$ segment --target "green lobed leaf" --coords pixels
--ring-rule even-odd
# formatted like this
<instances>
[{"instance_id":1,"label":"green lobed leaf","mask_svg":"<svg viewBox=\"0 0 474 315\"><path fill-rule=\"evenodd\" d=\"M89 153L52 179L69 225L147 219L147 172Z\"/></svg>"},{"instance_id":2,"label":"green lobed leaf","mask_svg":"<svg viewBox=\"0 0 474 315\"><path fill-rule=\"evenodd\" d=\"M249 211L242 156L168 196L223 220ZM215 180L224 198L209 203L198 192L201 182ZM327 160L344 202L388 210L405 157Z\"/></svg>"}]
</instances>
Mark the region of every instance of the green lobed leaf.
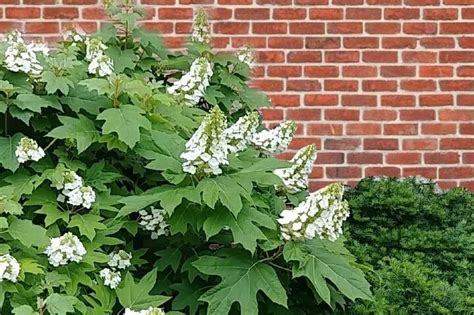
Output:
<instances>
[{"instance_id":1,"label":"green lobed leaf","mask_svg":"<svg viewBox=\"0 0 474 315\"><path fill-rule=\"evenodd\" d=\"M14 136L10 137L0 137L0 165L4 168L14 172L18 169L19 165L15 153L16 148L19 142L23 135L17 132Z\"/></svg>"},{"instance_id":2,"label":"green lobed leaf","mask_svg":"<svg viewBox=\"0 0 474 315\"><path fill-rule=\"evenodd\" d=\"M88 213L83 215L79 214L76 214L72 216L70 221L68 227L77 227L82 235L86 236L89 240L93 240L96 234L96 230L102 230L107 228L105 224L101 223L102 219L100 216Z\"/></svg>"},{"instance_id":3,"label":"green lobed leaf","mask_svg":"<svg viewBox=\"0 0 474 315\"><path fill-rule=\"evenodd\" d=\"M46 234L47 231L45 229L38 225L33 224L31 220L23 220L13 217L9 222L9 229L8 231L11 236L19 241L24 245L28 247L35 246L33 247L44 248L48 246L50 241ZM26 234L25 231L29 231Z\"/></svg>"},{"instance_id":4,"label":"green lobed leaf","mask_svg":"<svg viewBox=\"0 0 474 315\"><path fill-rule=\"evenodd\" d=\"M74 313L74 306L77 301L77 297L62 295L57 293L53 293L47 297L45 301L46 305L46 308L51 315L65 315L69 313Z\"/></svg>"},{"instance_id":5,"label":"green lobed leaf","mask_svg":"<svg viewBox=\"0 0 474 315\"><path fill-rule=\"evenodd\" d=\"M77 118L65 116L60 116L58 117L62 125L50 131L46 136L48 136L57 139L76 139L77 149L79 154L86 150L91 144L99 140L99 133L95 126L93 121L83 115L79 114Z\"/></svg>"}]
</instances>

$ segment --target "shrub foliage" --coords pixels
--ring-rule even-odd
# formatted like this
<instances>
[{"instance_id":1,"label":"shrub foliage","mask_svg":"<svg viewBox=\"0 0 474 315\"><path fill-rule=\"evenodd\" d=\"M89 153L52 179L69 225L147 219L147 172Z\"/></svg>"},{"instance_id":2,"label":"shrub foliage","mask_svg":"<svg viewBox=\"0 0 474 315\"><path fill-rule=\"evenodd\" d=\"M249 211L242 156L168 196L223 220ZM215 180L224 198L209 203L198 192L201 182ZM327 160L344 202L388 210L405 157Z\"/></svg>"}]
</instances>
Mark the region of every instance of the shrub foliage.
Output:
<instances>
[{"instance_id":1,"label":"shrub foliage","mask_svg":"<svg viewBox=\"0 0 474 315\"><path fill-rule=\"evenodd\" d=\"M0 304L3 314L120 314L160 314L164 313L209 314L312 314L318 304L328 309L357 298L371 299L369 285L354 259L339 240L332 242L338 235L347 210L340 184L310 195L296 218L290 210L309 196L303 188L314 159L314 147L307 147L291 162L277 160L273 155L285 149L294 131L295 123L287 122L270 131L260 125L257 108L269 105L266 96L248 86L251 58L247 49L237 54L211 52L206 16L199 12L191 41L184 52L171 52L165 48L160 38L136 26L141 11L127 2L123 5L108 5L113 21L93 36L73 32L52 50L39 43L26 44L17 32L10 34L1 49L0 88L1 137L0 147ZM276 220L286 208L285 231Z\"/></svg>"}]
</instances>

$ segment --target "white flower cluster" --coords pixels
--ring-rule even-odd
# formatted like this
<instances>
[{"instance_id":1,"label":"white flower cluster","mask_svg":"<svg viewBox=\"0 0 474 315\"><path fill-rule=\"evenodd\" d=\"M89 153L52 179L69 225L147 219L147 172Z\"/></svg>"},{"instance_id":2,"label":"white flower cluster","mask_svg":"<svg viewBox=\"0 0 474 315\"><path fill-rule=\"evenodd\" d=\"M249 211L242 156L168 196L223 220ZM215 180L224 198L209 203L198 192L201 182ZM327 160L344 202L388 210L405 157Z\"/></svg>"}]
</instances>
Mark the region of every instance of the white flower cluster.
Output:
<instances>
[{"instance_id":1,"label":"white flower cluster","mask_svg":"<svg viewBox=\"0 0 474 315\"><path fill-rule=\"evenodd\" d=\"M56 185L56 189L62 189L62 193L58 197L58 201L64 202L67 196L67 203L68 203L74 206L78 206L81 205L86 208L89 209L95 201L96 197L95 191L89 186L84 186L82 178L73 171L68 170L68 171L63 172L63 181Z\"/></svg>"},{"instance_id":2,"label":"white flower cluster","mask_svg":"<svg viewBox=\"0 0 474 315\"><path fill-rule=\"evenodd\" d=\"M72 41L74 43L81 43L86 41L87 36L86 34L75 29L71 29L67 31L66 31L64 35L64 39Z\"/></svg>"},{"instance_id":3,"label":"white flower cluster","mask_svg":"<svg viewBox=\"0 0 474 315\"><path fill-rule=\"evenodd\" d=\"M139 311L134 311L128 308L125 309L124 315L164 315L166 314L164 310L160 308L154 307L149 307L148 309Z\"/></svg>"},{"instance_id":4,"label":"white flower cluster","mask_svg":"<svg viewBox=\"0 0 474 315\"><path fill-rule=\"evenodd\" d=\"M183 171L192 174L196 174L199 178L210 174L217 175L222 173L221 165L227 165L228 146L224 131L227 125L224 113L216 106L211 111L203 120L201 124L185 146L185 151L179 156L186 161L183 164Z\"/></svg>"},{"instance_id":5,"label":"white flower cluster","mask_svg":"<svg viewBox=\"0 0 474 315\"><path fill-rule=\"evenodd\" d=\"M125 269L129 267L131 264L130 259L131 261L132 255L123 250L119 250L118 252L114 252L109 254L109 260L108 265L113 268L121 269Z\"/></svg>"},{"instance_id":6,"label":"white flower cluster","mask_svg":"<svg viewBox=\"0 0 474 315\"><path fill-rule=\"evenodd\" d=\"M310 174L312 170L313 164L316 158L317 154L315 145L311 144L299 150L292 159L291 162L294 163L290 168L280 169L275 170L274 174L280 177L283 183L283 185L276 186L277 190L283 191L291 193L295 193L304 190L308 187L308 179Z\"/></svg>"},{"instance_id":7,"label":"white flower cluster","mask_svg":"<svg viewBox=\"0 0 474 315\"><path fill-rule=\"evenodd\" d=\"M104 285L108 286L112 289L117 288L121 281L121 277L120 270L125 269L131 265L130 259L133 257L128 253L123 250L119 250L118 252L114 252L109 254L109 260L108 265L112 268L105 268L100 271L100 276L104 281Z\"/></svg>"},{"instance_id":8,"label":"white flower cluster","mask_svg":"<svg viewBox=\"0 0 474 315\"><path fill-rule=\"evenodd\" d=\"M24 163L30 160L38 161L45 156L44 150L39 146L35 140L23 136L20 140L16 148L15 154L18 162L20 163Z\"/></svg>"},{"instance_id":9,"label":"white flower cluster","mask_svg":"<svg viewBox=\"0 0 474 315\"><path fill-rule=\"evenodd\" d=\"M199 57L193 61L189 71L185 74L171 86L167 88L168 93L175 95L181 95L184 99L187 105L192 106L196 105L204 95L206 89L209 85L209 81L213 74L212 65L206 57Z\"/></svg>"},{"instance_id":10,"label":"white flower cluster","mask_svg":"<svg viewBox=\"0 0 474 315\"><path fill-rule=\"evenodd\" d=\"M194 19L193 27L192 31L192 35L191 39L195 42L209 44L211 40L210 33L209 24L207 16L204 10L205 9L199 8L196 13Z\"/></svg>"},{"instance_id":11,"label":"white flower cluster","mask_svg":"<svg viewBox=\"0 0 474 315\"><path fill-rule=\"evenodd\" d=\"M297 240L312 239L318 236L322 239L326 238L334 242L342 233L342 225L349 215L349 207L347 201L342 199L344 190L342 184L336 183L327 186L311 194L295 208L282 211L278 220L280 228L282 239L287 240Z\"/></svg>"},{"instance_id":12,"label":"white flower cluster","mask_svg":"<svg viewBox=\"0 0 474 315\"><path fill-rule=\"evenodd\" d=\"M20 265L16 259L12 256L8 254L5 254L0 256L0 284L4 279L8 280L12 282L16 282L18 278L20 271Z\"/></svg>"},{"instance_id":13,"label":"white flower cluster","mask_svg":"<svg viewBox=\"0 0 474 315\"><path fill-rule=\"evenodd\" d=\"M251 141L253 145L267 155L276 154L280 153L287 149L288 146L291 141L296 130L296 123L292 121L285 121L276 127L270 130L264 130L254 135Z\"/></svg>"},{"instance_id":14,"label":"white flower cluster","mask_svg":"<svg viewBox=\"0 0 474 315\"><path fill-rule=\"evenodd\" d=\"M114 69L113 62L111 58L104 53L107 47L100 39L96 38L89 38L89 37L85 39L86 49L86 54L85 58L89 63L88 69L89 73L97 75L102 77L107 76L112 74Z\"/></svg>"},{"instance_id":15,"label":"white flower cluster","mask_svg":"<svg viewBox=\"0 0 474 315\"><path fill-rule=\"evenodd\" d=\"M251 68L253 67L255 60L255 56L251 49L248 47L244 47L238 52L237 56L239 60L240 61L245 64L246 64Z\"/></svg>"},{"instance_id":16,"label":"white flower cluster","mask_svg":"<svg viewBox=\"0 0 474 315\"><path fill-rule=\"evenodd\" d=\"M43 68L38 59L38 53L48 56L49 50L45 44L34 43L26 44L19 31L14 31L7 36L7 48L5 52L5 60L4 60L6 68L14 72L22 72L33 75L38 75L42 72Z\"/></svg>"},{"instance_id":17,"label":"white flower cluster","mask_svg":"<svg viewBox=\"0 0 474 315\"><path fill-rule=\"evenodd\" d=\"M245 150L249 144L251 139L255 134L258 127L260 123L260 117L258 112L253 112L245 116L240 117L235 124L229 127L224 131L224 135L228 144L228 148L230 152L235 153Z\"/></svg>"},{"instance_id":18,"label":"white flower cluster","mask_svg":"<svg viewBox=\"0 0 474 315\"><path fill-rule=\"evenodd\" d=\"M160 235L165 235L165 236L169 234L169 226L166 220L166 211L163 209L158 209L151 207L150 212L143 210L139 211L140 216L139 220L139 224L143 229L148 231L152 231L151 236L152 239L157 239Z\"/></svg>"},{"instance_id":19,"label":"white flower cluster","mask_svg":"<svg viewBox=\"0 0 474 315\"><path fill-rule=\"evenodd\" d=\"M86 254L86 250L81 242L78 237L69 232L57 238L52 238L50 241L50 245L46 248L45 253L48 257L50 264L56 267L61 265L65 265L71 262L80 262L85 254Z\"/></svg>"},{"instance_id":20,"label":"white flower cluster","mask_svg":"<svg viewBox=\"0 0 474 315\"><path fill-rule=\"evenodd\" d=\"M118 271L112 270L108 268L105 268L101 270L99 274L100 276L104 281L104 285L108 286L112 289L113 289L117 288L121 281L121 276L120 271Z\"/></svg>"}]
</instances>

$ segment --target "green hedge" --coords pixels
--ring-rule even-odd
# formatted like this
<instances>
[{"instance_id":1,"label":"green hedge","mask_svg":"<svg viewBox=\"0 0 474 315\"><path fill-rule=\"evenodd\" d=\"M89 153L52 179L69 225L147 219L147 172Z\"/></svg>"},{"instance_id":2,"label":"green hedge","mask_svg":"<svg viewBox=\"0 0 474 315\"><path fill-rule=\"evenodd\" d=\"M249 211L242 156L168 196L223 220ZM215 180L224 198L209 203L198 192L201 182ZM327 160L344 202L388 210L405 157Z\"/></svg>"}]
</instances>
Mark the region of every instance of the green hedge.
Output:
<instances>
[{"instance_id":1,"label":"green hedge","mask_svg":"<svg viewBox=\"0 0 474 315\"><path fill-rule=\"evenodd\" d=\"M349 189L346 194L351 210L351 216L345 234L348 239L348 249L357 256L359 262L368 266L368 275L373 286L374 301L355 303L350 306L349 311L354 314L474 314L474 308L474 194L464 189L458 188L446 192L441 190L434 184L420 178L397 179L393 178L366 178L355 189Z\"/></svg>"}]
</instances>

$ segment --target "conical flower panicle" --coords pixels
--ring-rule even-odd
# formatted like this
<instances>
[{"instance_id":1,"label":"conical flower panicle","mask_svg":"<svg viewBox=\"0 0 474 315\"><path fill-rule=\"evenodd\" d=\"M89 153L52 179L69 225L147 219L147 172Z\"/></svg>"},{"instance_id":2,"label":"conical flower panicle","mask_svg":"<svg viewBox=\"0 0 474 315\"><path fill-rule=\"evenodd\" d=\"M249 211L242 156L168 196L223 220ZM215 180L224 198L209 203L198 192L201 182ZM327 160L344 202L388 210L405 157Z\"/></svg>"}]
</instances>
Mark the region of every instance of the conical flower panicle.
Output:
<instances>
[{"instance_id":1,"label":"conical flower panicle","mask_svg":"<svg viewBox=\"0 0 474 315\"><path fill-rule=\"evenodd\" d=\"M280 169L275 170L274 174L280 177L284 185L279 185L275 188L278 190L290 193L296 193L303 190L307 189L308 185L308 179L310 174L312 170L313 164L317 156L316 148L314 144L311 144L299 150L292 159L291 162L294 163L290 168Z\"/></svg>"},{"instance_id":2,"label":"conical flower panicle","mask_svg":"<svg viewBox=\"0 0 474 315\"><path fill-rule=\"evenodd\" d=\"M269 155L281 153L287 149L293 137L296 130L296 123L293 121L285 121L276 127L272 129L268 130L264 130L254 135L251 141L253 145L263 153Z\"/></svg>"},{"instance_id":3,"label":"conical flower panicle","mask_svg":"<svg viewBox=\"0 0 474 315\"><path fill-rule=\"evenodd\" d=\"M209 44L211 40L210 33L210 29L207 15L204 9L200 8L198 8L195 14L194 19L192 34L191 40L194 42Z\"/></svg>"},{"instance_id":4,"label":"conical flower panicle","mask_svg":"<svg viewBox=\"0 0 474 315\"><path fill-rule=\"evenodd\" d=\"M282 217L278 221L280 225L281 237L285 240L292 240L303 241L306 239L312 239L317 237L334 241L342 234L342 225L349 215L349 207L347 201L342 199L344 190L342 184L336 183L327 186L311 194L295 208L282 211L280 215Z\"/></svg>"},{"instance_id":5,"label":"conical flower panicle","mask_svg":"<svg viewBox=\"0 0 474 315\"><path fill-rule=\"evenodd\" d=\"M168 87L167 92L174 95L178 95L182 96L187 106L195 106L205 94L205 92L210 83L210 79L213 74L212 65L206 57L199 57L193 61L193 62L188 73L184 74L179 80L175 81L172 86Z\"/></svg>"},{"instance_id":6,"label":"conical flower panicle","mask_svg":"<svg viewBox=\"0 0 474 315\"><path fill-rule=\"evenodd\" d=\"M237 56L239 60L240 61L245 64L249 66L251 68L253 67L255 60L255 56L253 52L249 47L245 46L246 47L241 48L238 53Z\"/></svg>"},{"instance_id":7,"label":"conical flower panicle","mask_svg":"<svg viewBox=\"0 0 474 315\"><path fill-rule=\"evenodd\" d=\"M85 41L86 47L86 53L85 60L89 61L88 72L102 77L111 75L113 73L114 67L112 59L108 55L104 54L107 47L99 38L94 38L86 37Z\"/></svg>"},{"instance_id":8,"label":"conical flower panicle","mask_svg":"<svg viewBox=\"0 0 474 315\"><path fill-rule=\"evenodd\" d=\"M186 150L181 154L181 158L185 160L183 164L183 170L188 173L195 174L199 177L211 175L218 175L222 173L221 165L228 165L227 157L228 153L228 149L227 140L224 134L225 129L227 124L225 115L218 107L214 107L208 115L204 118L199 127L188 142L186 144Z\"/></svg>"},{"instance_id":9,"label":"conical flower panicle","mask_svg":"<svg viewBox=\"0 0 474 315\"><path fill-rule=\"evenodd\" d=\"M240 152L246 149L255 134L258 127L260 123L260 116L258 112L253 112L239 118L236 123L231 126L224 131L224 134L227 140L228 148L231 153L235 153Z\"/></svg>"},{"instance_id":10,"label":"conical flower panicle","mask_svg":"<svg viewBox=\"0 0 474 315\"><path fill-rule=\"evenodd\" d=\"M33 76L39 76L43 70L43 68L38 59L38 52L46 56L47 56L49 52L48 46L44 44L34 43L26 44L22 37L21 33L16 30L8 34L6 41L7 43L7 48L5 52L5 57L4 62L7 69L13 72L23 72Z\"/></svg>"}]
</instances>

